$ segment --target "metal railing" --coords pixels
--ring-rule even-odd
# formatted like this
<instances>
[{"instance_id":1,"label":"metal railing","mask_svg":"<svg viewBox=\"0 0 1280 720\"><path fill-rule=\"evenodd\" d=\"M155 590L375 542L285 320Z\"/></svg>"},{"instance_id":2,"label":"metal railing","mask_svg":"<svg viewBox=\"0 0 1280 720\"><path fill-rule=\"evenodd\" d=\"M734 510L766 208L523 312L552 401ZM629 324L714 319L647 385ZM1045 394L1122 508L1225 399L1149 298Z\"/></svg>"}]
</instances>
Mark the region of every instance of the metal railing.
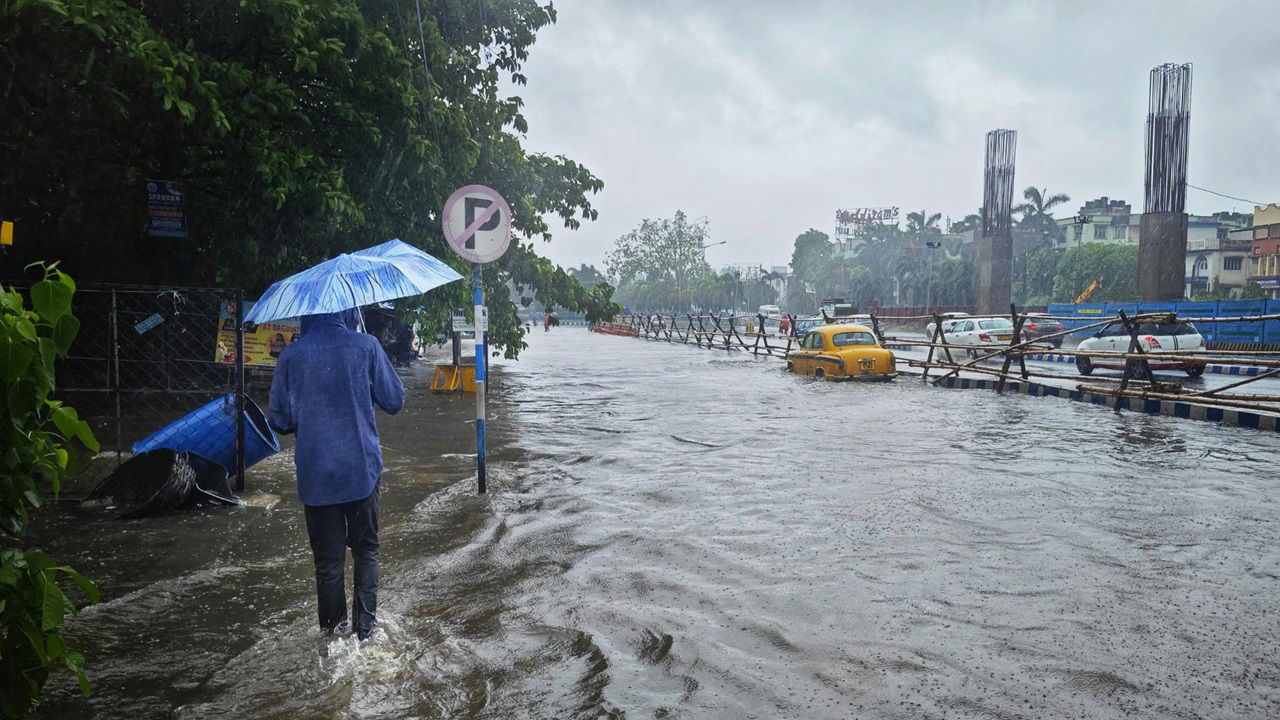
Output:
<instances>
[{"instance_id":1,"label":"metal railing","mask_svg":"<svg viewBox=\"0 0 1280 720\"><path fill-rule=\"evenodd\" d=\"M79 284L73 298L73 312L82 325L68 357L56 363L56 394L89 422L102 447L97 456L77 458L74 480L91 482L107 474L131 455L133 444L169 424L183 421L191 412L221 397L235 408L235 463L226 470L236 476L236 490L243 489L246 397L242 317L243 291L236 289ZM17 283L13 287L25 293L28 287Z\"/></svg>"}]
</instances>

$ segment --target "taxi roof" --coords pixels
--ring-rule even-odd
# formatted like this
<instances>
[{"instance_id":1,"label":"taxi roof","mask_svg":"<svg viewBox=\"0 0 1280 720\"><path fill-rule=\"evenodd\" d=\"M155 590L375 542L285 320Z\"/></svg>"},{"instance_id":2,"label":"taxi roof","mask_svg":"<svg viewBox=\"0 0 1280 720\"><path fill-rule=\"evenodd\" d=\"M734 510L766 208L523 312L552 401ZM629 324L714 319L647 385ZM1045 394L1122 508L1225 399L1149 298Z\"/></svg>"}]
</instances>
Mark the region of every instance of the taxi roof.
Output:
<instances>
[{"instance_id":1,"label":"taxi roof","mask_svg":"<svg viewBox=\"0 0 1280 720\"><path fill-rule=\"evenodd\" d=\"M821 325L811 329L809 332L821 332L827 336L831 335L837 332L858 331L863 331L874 334L873 328L861 324L845 323L836 323L832 324Z\"/></svg>"}]
</instances>

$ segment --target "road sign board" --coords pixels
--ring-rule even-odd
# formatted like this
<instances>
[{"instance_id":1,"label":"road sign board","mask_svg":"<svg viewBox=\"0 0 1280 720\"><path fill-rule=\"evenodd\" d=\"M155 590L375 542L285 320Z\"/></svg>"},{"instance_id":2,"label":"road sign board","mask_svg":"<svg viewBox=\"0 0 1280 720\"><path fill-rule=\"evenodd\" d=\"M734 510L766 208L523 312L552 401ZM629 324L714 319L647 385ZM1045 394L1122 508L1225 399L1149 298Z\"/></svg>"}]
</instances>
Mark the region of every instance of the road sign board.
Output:
<instances>
[{"instance_id":1,"label":"road sign board","mask_svg":"<svg viewBox=\"0 0 1280 720\"><path fill-rule=\"evenodd\" d=\"M511 212L508 204L494 189L480 185L467 185L455 191L445 203L442 218L444 235L452 249L459 255L470 262L483 264L497 260L507 251L510 242L511 222Z\"/></svg>"}]
</instances>

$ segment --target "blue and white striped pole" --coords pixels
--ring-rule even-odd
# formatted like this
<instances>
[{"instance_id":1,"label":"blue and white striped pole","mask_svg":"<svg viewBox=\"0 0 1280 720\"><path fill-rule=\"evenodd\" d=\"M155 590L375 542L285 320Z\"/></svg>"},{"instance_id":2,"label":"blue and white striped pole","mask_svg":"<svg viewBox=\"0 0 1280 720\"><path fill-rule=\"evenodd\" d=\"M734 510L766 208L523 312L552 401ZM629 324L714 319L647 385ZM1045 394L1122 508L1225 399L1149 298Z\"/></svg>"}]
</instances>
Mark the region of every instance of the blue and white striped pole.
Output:
<instances>
[{"instance_id":1,"label":"blue and white striped pole","mask_svg":"<svg viewBox=\"0 0 1280 720\"><path fill-rule=\"evenodd\" d=\"M485 396L486 384L486 367L485 346L487 330L487 312L484 305L484 294L480 264L472 263L472 274L474 305L475 355L475 369L477 408L476 424L478 493L482 494L486 493Z\"/></svg>"}]
</instances>

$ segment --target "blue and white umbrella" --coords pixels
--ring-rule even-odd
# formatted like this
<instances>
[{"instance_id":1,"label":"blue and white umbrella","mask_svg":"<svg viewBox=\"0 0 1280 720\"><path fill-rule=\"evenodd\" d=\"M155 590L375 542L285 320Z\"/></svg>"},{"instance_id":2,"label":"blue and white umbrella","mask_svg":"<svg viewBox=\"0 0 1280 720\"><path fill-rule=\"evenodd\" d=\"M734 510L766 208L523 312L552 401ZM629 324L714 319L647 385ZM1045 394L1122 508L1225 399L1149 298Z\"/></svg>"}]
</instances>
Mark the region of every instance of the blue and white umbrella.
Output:
<instances>
[{"instance_id":1,"label":"blue and white umbrella","mask_svg":"<svg viewBox=\"0 0 1280 720\"><path fill-rule=\"evenodd\" d=\"M385 243L349 254L343 254L279 281L270 286L245 317L245 322L260 323L306 315L330 313L389 300L417 295L462 278L459 273L442 261L396 238Z\"/></svg>"}]
</instances>

